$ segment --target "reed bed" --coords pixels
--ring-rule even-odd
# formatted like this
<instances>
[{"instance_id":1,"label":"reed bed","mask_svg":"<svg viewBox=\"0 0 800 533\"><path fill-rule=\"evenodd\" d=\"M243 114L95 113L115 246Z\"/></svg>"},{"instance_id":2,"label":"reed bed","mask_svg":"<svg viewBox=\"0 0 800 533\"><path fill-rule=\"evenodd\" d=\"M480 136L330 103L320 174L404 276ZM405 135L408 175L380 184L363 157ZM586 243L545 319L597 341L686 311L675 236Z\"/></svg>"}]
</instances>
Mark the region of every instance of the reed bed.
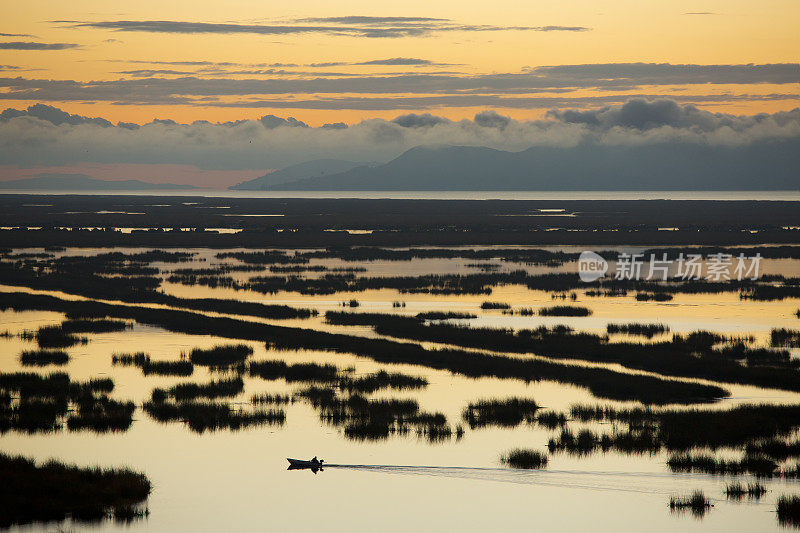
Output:
<instances>
[{"instance_id":1,"label":"reed bed","mask_svg":"<svg viewBox=\"0 0 800 533\"><path fill-rule=\"evenodd\" d=\"M454 312L431 311L429 312L422 312L417 314L415 318L422 320L440 320L463 319L474 319L478 316L472 313Z\"/></svg>"},{"instance_id":2,"label":"reed bed","mask_svg":"<svg viewBox=\"0 0 800 533\"><path fill-rule=\"evenodd\" d=\"M196 400L201 398L210 400L220 398L227 398L234 397L244 391L244 382L239 376L231 379L214 381L202 384L192 383L180 383L164 391L165 394L155 393L153 398L159 397L163 398L170 397L179 402L190 400Z\"/></svg>"},{"instance_id":3,"label":"reed bed","mask_svg":"<svg viewBox=\"0 0 800 533\"><path fill-rule=\"evenodd\" d=\"M767 492L767 488L759 483L749 483L746 485L738 482L726 485L725 492L726 496L730 499L736 500L740 500L746 497L749 499L757 500L764 496Z\"/></svg>"},{"instance_id":4,"label":"reed bed","mask_svg":"<svg viewBox=\"0 0 800 533\"><path fill-rule=\"evenodd\" d=\"M675 511L689 510L696 516L701 517L705 515L713 505L707 497L700 491L696 491L687 497L671 497L669 504L670 510Z\"/></svg>"},{"instance_id":5,"label":"reed bed","mask_svg":"<svg viewBox=\"0 0 800 533\"><path fill-rule=\"evenodd\" d=\"M0 373L0 396L10 398L12 394L18 397L19 401L12 405L10 401L0 411L0 433L11 430L33 433L61 430L66 425L69 430L91 430L97 432L124 431L131 425L134 406L132 402L119 402L108 398L107 394L113 390L113 381L107 378L91 379L86 382L73 382L65 373L53 373L47 376L29 373Z\"/></svg>"},{"instance_id":6,"label":"reed bed","mask_svg":"<svg viewBox=\"0 0 800 533\"><path fill-rule=\"evenodd\" d=\"M791 496L781 496L776 503L776 509L778 521L782 525L794 527L800 527L800 496L793 495Z\"/></svg>"},{"instance_id":7,"label":"reed bed","mask_svg":"<svg viewBox=\"0 0 800 533\"><path fill-rule=\"evenodd\" d=\"M663 379L654 376L626 374L606 369L563 365L553 362L492 355L453 349L427 349L418 344L324 332L308 329L278 326L220 317L211 317L191 312L165 309L148 309L89 301L72 301L50 296L8 292L0 303L0 309L35 310L49 310L95 316L111 316L157 326L173 331L191 334L217 335L222 337L257 341L267 339L271 347L282 349L318 349L342 353L352 353L386 364L415 364L448 371L475 378L492 376L497 378L533 381L545 379L585 387L597 397L619 400L637 400L648 404L691 403L699 401L711 401L728 395L728 391L717 386ZM800 387L790 374L782 379L787 383L794 382L793 387ZM638 359L642 354L641 350L636 353ZM779 381L770 377L770 382Z\"/></svg>"},{"instance_id":8,"label":"reed bed","mask_svg":"<svg viewBox=\"0 0 800 533\"><path fill-rule=\"evenodd\" d=\"M480 308L484 310L507 310L511 308L510 304L501 302L494 302L486 301L481 304Z\"/></svg>"},{"instance_id":9,"label":"reed bed","mask_svg":"<svg viewBox=\"0 0 800 533\"><path fill-rule=\"evenodd\" d=\"M194 367L192 362L187 360L171 361L155 361L151 359L149 355L143 352L131 354L112 354L112 364L126 366L135 366L140 368L145 376L149 375L174 376L187 377L193 375Z\"/></svg>"},{"instance_id":10,"label":"reed bed","mask_svg":"<svg viewBox=\"0 0 800 533\"><path fill-rule=\"evenodd\" d=\"M289 364L280 360L270 360L268 361L255 361L250 363L249 368L249 372L250 376L270 380L284 379L288 382L315 382L330 383L338 381L339 377L339 369L332 365L327 364L321 365L314 363L305 363Z\"/></svg>"},{"instance_id":11,"label":"reed bed","mask_svg":"<svg viewBox=\"0 0 800 533\"><path fill-rule=\"evenodd\" d=\"M518 448L505 453L500 458L501 463L513 468L520 469L539 469L546 468L548 461L548 457L544 454L538 451Z\"/></svg>"},{"instance_id":12,"label":"reed bed","mask_svg":"<svg viewBox=\"0 0 800 533\"><path fill-rule=\"evenodd\" d=\"M663 324L653 324L633 323L617 324L609 323L607 326L607 333L612 334L620 334L637 335L645 337L649 339L657 335L669 332L669 328Z\"/></svg>"},{"instance_id":13,"label":"reed bed","mask_svg":"<svg viewBox=\"0 0 800 533\"><path fill-rule=\"evenodd\" d=\"M462 414L463 420L473 429L489 426L510 427L515 427L523 422L532 422L540 407L534 400L515 397L501 400L481 400L467 405Z\"/></svg>"},{"instance_id":14,"label":"reed bed","mask_svg":"<svg viewBox=\"0 0 800 533\"><path fill-rule=\"evenodd\" d=\"M202 349L196 348L191 351L188 358L191 363L203 366L226 366L244 362L253 353L253 349L247 344L231 344L229 345L221 345L215 346L209 349Z\"/></svg>"},{"instance_id":15,"label":"reed bed","mask_svg":"<svg viewBox=\"0 0 800 533\"><path fill-rule=\"evenodd\" d=\"M251 396L250 402L256 405L282 405L289 404L294 402L294 398L289 395L264 393Z\"/></svg>"},{"instance_id":16,"label":"reed bed","mask_svg":"<svg viewBox=\"0 0 800 533\"><path fill-rule=\"evenodd\" d=\"M710 455L696 454L698 455L684 454L670 457L667 461L667 466L674 472L697 472L715 475L735 475L750 474L760 477L772 478L778 472L778 464L766 457L745 456L740 460L730 460L718 459Z\"/></svg>"},{"instance_id":17,"label":"reed bed","mask_svg":"<svg viewBox=\"0 0 800 533\"><path fill-rule=\"evenodd\" d=\"M574 306L558 305L560 306L543 307L538 310L538 314L541 316L577 317L584 317L589 316L593 313L590 309L580 306Z\"/></svg>"},{"instance_id":18,"label":"reed bed","mask_svg":"<svg viewBox=\"0 0 800 533\"><path fill-rule=\"evenodd\" d=\"M123 331L129 328L130 324L126 321L110 319L83 319L76 318L63 321L60 327L63 332L72 334L81 333L106 333Z\"/></svg>"},{"instance_id":19,"label":"reed bed","mask_svg":"<svg viewBox=\"0 0 800 533\"><path fill-rule=\"evenodd\" d=\"M64 365L68 363L70 359L69 355L64 350L29 350L23 351L20 355L20 361L23 366L37 366L60 365Z\"/></svg>"},{"instance_id":20,"label":"reed bed","mask_svg":"<svg viewBox=\"0 0 800 533\"><path fill-rule=\"evenodd\" d=\"M59 326L45 326L38 329L35 334L35 338L38 344L39 348L68 348L80 344L84 344L88 343L88 339L84 337L80 337L65 331Z\"/></svg>"},{"instance_id":21,"label":"reed bed","mask_svg":"<svg viewBox=\"0 0 800 533\"><path fill-rule=\"evenodd\" d=\"M38 464L26 458L0 453L0 516L0 528L37 522L63 521L69 514L76 522L99 521L109 516L128 515L135 506L146 500L153 487L145 474L126 469L81 468L54 461Z\"/></svg>"},{"instance_id":22,"label":"reed bed","mask_svg":"<svg viewBox=\"0 0 800 533\"><path fill-rule=\"evenodd\" d=\"M184 422L190 430L200 433L225 429L238 430L254 426L269 425L281 425L285 423L285 412L279 409L245 411L232 409L230 405L226 404L204 401L190 401L177 403L169 402L154 402L150 401L143 404L143 410L155 420L163 423Z\"/></svg>"}]
</instances>

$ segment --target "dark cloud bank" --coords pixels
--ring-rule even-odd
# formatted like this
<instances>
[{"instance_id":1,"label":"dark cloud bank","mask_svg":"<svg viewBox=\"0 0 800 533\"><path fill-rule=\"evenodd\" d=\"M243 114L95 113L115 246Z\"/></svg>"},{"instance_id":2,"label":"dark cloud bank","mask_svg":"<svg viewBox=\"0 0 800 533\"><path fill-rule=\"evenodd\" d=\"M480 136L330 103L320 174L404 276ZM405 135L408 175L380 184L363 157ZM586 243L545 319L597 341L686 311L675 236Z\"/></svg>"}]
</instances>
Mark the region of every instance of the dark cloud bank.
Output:
<instances>
[{"instance_id":1,"label":"dark cloud bank","mask_svg":"<svg viewBox=\"0 0 800 533\"><path fill-rule=\"evenodd\" d=\"M165 119L142 125L119 123L115 125L104 119L69 114L41 103L24 110L6 109L0 116L0 165L58 165L83 162L192 164L205 169L270 169L321 159L386 162L281 186L285 188L384 189L797 189L800 183L800 110L748 116L713 113L669 100L634 99L623 104L588 110L552 110L544 121L518 121L489 110L479 113L471 120L452 121L432 114L407 114L391 120L373 119L353 125L333 124L313 128L295 119L266 115L259 119L222 123L197 122L183 125Z\"/></svg>"}]
</instances>

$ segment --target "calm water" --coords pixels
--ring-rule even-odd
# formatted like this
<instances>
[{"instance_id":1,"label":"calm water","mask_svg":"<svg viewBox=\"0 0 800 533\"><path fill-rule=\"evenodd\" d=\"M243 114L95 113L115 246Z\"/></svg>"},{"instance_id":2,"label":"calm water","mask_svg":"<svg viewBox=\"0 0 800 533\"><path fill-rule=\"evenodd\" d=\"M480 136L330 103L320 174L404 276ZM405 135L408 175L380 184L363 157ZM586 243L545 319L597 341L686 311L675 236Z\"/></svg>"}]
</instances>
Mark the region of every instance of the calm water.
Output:
<instances>
[{"instance_id":1,"label":"calm water","mask_svg":"<svg viewBox=\"0 0 800 533\"><path fill-rule=\"evenodd\" d=\"M543 450L554 432L538 427L466 429L462 439L433 444L412 434L373 443L348 440L339 429L320 422L318 413L308 404L299 401L286 407L286 425L196 434L179 423L158 424L139 409L128 432L99 435L82 431L29 435L11 432L0 435L0 450L41 459L54 458L83 465L127 466L146 472L154 485L149 518L124 527L109 521L91 528L99 530L198 531L430 531L434 530L491 531L518 530L667 531L771 531L780 529L773 510L778 495L800 493L800 484L778 480L766 484L771 491L758 503L727 502L723 493L727 478L669 473L665 454L648 455L596 454L580 457L556 453L544 471L513 471L500 467L499 454L517 446ZM769 302L739 301L737 294L679 295L668 303L636 302L632 294L621 298L589 298L580 294L577 303L592 308L593 315L585 318L508 316L478 308L487 299L528 307L554 304L549 294L517 286L496 287L491 296L400 295L392 289L311 297L286 292L273 295L166 284L166 292L187 297L228 297L328 310L353 297L362 302L359 311L414 313L435 310L465 311L480 315L469 324L494 327L531 328L541 325L566 324L583 331L604 331L607 323L625 321L662 322L678 333L699 329L752 333L762 345L773 327L798 328L797 301ZM598 403L585 389L546 381L527 384L517 380L471 379L423 367L379 364L357 356L313 351L268 350L263 343L248 342L256 350L251 360L280 359L290 362L330 363L362 374L384 369L428 378L430 385L421 391L379 392L375 397L416 398L422 410L443 412L455 427L467 403L483 398L530 397L549 410L566 411L574 403ZM111 353L147 350L153 359L178 359L180 353L232 340L172 333L157 328L137 325L124 332L89 335L89 344L68 349L72 359L63 369L77 380L109 375L116 382L113 398L145 402L154 387L168 387L180 382L204 382L220 376L197 366L191 378L144 376L138 368L111 366ZM468 271L467 260L417 260L413 262L364 262L372 275ZM745 402L800 402L800 394L726 384L733 396L714 406L723 408ZM716 505L702 521L687 514L671 514L667 506L670 495L685 495L702 488ZM0 329L17 332L59 322L64 316L49 312L1 312ZM246 403L254 393L292 393L303 385L245 377L245 391L232 401ZM22 371L17 355L32 345L18 338L1 338L0 371ZM314 476L310 471L287 471L285 457L310 457L316 455L335 465ZM318 318L273 323L368 335L366 328L329 326ZM202 269L213 264L212 252L197 249L200 259L192 265ZM800 274L800 261L775 263L786 273ZM570 423L572 429L611 430L606 425ZM33 525L19 531L55 531L54 525ZM66 523L64 529L84 530L90 527ZM406 301L406 308L392 309L392 301ZM156 264L164 270L192 266ZM84 249L65 253L84 254L100 251Z\"/></svg>"},{"instance_id":2,"label":"calm water","mask_svg":"<svg viewBox=\"0 0 800 533\"><path fill-rule=\"evenodd\" d=\"M87 195L182 196L233 198L314 198L328 199L345 198L368 199L425 199L448 200L484 200L488 199L511 200L641 200L665 199L678 200L757 200L796 201L800 200L800 190L780 191L245 191L202 189L181 190L93 191L26 190L7 189L0 190L0 194L69 195Z\"/></svg>"}]
</instances>

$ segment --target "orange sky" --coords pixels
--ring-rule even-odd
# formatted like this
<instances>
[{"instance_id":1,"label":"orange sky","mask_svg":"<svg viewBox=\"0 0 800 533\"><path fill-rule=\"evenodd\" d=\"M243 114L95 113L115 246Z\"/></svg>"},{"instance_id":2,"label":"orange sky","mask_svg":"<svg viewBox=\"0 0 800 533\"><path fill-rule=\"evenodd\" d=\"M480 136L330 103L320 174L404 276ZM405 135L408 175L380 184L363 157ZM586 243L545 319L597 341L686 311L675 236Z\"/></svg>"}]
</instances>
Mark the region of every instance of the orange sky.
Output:
<instances>
[{"instance_id":1,"label":"orange sky","mask_svg":"<svg viewBox=\"0 0 800 533\"><path fill-rule=\"evenodd\" d=\"M792 109L800 105L798 75L774 79L750 73L740 83L690 76L673 83L637 77L597 87L587 78L571 86L560 79L554 85L532 90L518 83L510 90L454 79L481 76L519 75L531 68L558 65L649 63L680 65L763 65L798 62L800 3L795 0L709 0L704 2L677 0L617 0L601 3L591 0L480 3L407 1L400 3L298 1L279 5L252 0L113 3L96 0L78 0L69 2L35 1L6 6L0 29L0 77L23 79L6 81L0 89L5 96L0 108L23 108L40 101L74 113L142 124L156 118L185 122L234 120L270 114L292 116L313 125L335 122L355 123L365 118L391 118L408 112L429 112L451 118L471 117L481 109L493 109L519 119L541 117L549 107L593 107L609 98L642 95L672 97L708 109L743 114ZM397 93L374 89L372 79L409 76L420 75L420 85L437 73L447 73L448 81L426 87L398 80ZM176 80L185 76L199 80L182 83L178 93L141 80ZM420 64L357 65L394 58L416 59ZM502 99L525 97L560 99L528 102L505 105ZM395 19L321 20L344 16L407 17ZM273 93L273 85L260 82L286 81L288 89ZM166 30L153 21L183 22ZM315 93L315 80L323 78L325 92ZM429 98L421 103L402 103L408 97ZM29 91L30 80L38 80L38 93ZM59 49L22 49L44 45ZM198 22L229 26L200 27ZM340 63L333 66L310 66L317 63ZM131 21L143 23L133 32ZM263 27L279 28L265 35ZM306 102L293 109L291 101ZM457 99L469 94L469 103Z\"/></svg>"}]
</instances>

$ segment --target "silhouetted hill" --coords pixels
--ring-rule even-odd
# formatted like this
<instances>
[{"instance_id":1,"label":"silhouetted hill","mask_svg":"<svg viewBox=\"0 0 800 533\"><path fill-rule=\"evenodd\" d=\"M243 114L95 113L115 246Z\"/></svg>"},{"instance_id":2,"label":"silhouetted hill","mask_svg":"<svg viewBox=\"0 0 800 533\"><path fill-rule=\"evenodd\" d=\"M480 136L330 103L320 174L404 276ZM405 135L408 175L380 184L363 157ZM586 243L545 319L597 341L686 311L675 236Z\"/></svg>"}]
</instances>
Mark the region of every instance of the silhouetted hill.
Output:
<instances>
[{"instance_id":1,"label":"silhouetted hill","mask_svg":"<svg viewBox=\"0 0 800 533\"><path fill-rule=\"evenodd\" d=\"M232 190L265 190L273 186L306 178L321 177L341 173L366 164L357 162L332 159L319 159L293 165L229 187Z\"/></svg>"},{"instance_id":2,"label":"silhouetted hill","mask_svg":"<svg viewBox=\"0 0 800 533\"><path fill-rule=\"evenodd\" d=\"M180 189L197 189L192 185L170 184L157 184L136 180L99 180L83 174L71 174L43 173L34 177L7 181L0 181L0 189L41 190L59 190L63 191L78 190L157 190Z\"/></svg>"},{"instance_id":3,"label":"silhouetted hill","mask_svg":"<svg viewBox=\"0 0 800 533\"><path fill-rule=\"evenodd\" d=\"M303 179L269 187L278 190L783 190L797 190L800 184L800 144L797 140L755 142L745 146L712 146L694 143L651 144L638 146L612 146L584 144L573 147L535 147L519 152L507 152L484 147L442 146L417 147L407 151L388 163L373 167L358 167L333 175Z\"/></svg>"}]
</instances>

